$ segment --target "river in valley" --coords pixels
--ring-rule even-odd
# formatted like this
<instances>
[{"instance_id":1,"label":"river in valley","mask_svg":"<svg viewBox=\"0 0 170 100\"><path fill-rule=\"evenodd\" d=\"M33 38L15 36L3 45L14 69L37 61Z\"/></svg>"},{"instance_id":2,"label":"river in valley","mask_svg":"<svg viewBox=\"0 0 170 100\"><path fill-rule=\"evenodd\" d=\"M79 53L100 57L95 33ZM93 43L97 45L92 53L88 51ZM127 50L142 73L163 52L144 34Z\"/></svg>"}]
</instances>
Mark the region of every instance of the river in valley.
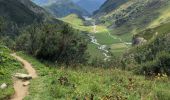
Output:
<instances>
[{"instance_id":1,"label":"river in valley","mask_svg":"<svg viewBox=\"0 0 170 100\"><path fill-rule=\"evenodd\" d=\"M90 38L91 42L92 43L96 45L97 45L98 49L101 51L104 56L104 61L109 61L111 57L109 54L109 49L108 51L107 45L104 45L100 44L94 35L89 33L88 36ZM93 33L97 33L98 32L96 23L95 22L92 18L86 17L84 17L85 20L90 22L92 26ZM121 39L121 38L111 35L111 34L109 31L107 34L114 39L118 39L120 42L121 43L125 44L125 45L128 49L128 45L131 45L131 43L126 42Z\"/></svg>"}]
</instances>

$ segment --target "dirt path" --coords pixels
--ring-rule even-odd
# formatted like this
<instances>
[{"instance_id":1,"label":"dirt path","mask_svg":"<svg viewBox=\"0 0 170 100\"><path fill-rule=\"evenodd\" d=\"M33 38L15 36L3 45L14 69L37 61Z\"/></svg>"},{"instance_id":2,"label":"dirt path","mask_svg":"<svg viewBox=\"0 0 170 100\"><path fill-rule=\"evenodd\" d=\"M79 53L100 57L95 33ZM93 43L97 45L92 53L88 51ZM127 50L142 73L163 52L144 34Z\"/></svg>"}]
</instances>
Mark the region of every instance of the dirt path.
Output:
<instances>
[{"instance_id":1,"label":"dirt path","mask_svg":"<svg viewBox=\"0 0 170 100\"><path fill-rule=\"evenodd\" d=\"M14 85L15 93L13 97L12 96L11 100L23 100L23 99L28 93L28 86L23 86L24 81L23 83L23 81L18 79L14 79ZM35 69L34 69L30 63L20 57L15 54L17 53L14 53L10 55L14 57L23 64L25 69L27 70L28 74L32 76L32 78L36 78L37 76Z\"/></svg>"}]
</instances>

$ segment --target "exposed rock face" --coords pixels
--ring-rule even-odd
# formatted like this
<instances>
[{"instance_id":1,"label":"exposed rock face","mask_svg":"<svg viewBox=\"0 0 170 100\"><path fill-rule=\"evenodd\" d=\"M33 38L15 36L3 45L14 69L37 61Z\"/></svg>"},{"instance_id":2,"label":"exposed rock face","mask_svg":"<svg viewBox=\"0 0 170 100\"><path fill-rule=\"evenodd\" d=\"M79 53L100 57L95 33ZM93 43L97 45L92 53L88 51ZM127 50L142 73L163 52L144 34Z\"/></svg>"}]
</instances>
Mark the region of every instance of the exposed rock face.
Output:
<instances>
[{"instance_id":1,"label":"exposed rock face","mask_svg":"<svg viewBox=\"0 0 170 100\"><path fill-rule=\"evenodd\" d=\"M3 83L0 87L2 89L3 89L7 88L7 84L5 83Z\"/></svg>"},{"instance_id":2,"label":"exposed rock face","mask_svg":"<svg viewBox=\"0 0 170 100\"><path fill-rule=\"evenodd\" d=\"M28 80L32 79L32 76L30 75L19 73L17 73L13 76L19 79Z\"/></svg>"},{"instance_id":3,"label":"exposed rock face","mask_svg":"<svg viewBox=\"0 0 170 100\"><path fill-rule=\"evenodd\" d=\"M134 39L133 37L132 44L133 46L137 45L141 45L147 42L147 40L146 40L142 37L135 37Z\"/></svg>"}]
</instances>

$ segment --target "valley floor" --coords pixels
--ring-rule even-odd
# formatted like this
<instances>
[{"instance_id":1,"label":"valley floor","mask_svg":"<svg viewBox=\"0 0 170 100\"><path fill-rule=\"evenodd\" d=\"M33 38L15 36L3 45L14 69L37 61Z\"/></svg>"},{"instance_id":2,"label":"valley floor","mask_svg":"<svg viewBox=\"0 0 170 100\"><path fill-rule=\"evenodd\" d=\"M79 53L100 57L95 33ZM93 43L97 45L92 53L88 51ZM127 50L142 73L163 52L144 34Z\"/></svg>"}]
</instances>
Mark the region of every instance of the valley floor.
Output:
<instances>
[{"instance_id":1,"label":"valley floor","mask_svg":"<svg viewBox=\"0 0 170 100\"><path fill-rule=\"evenodd\" d=\"M119 36L117 35L113 35L111 31L107 29L108 28L102 25L96 25L95 21L93 19L89 18L90 20L85 21L77 16L78 15L72 14L60 19L68 23L74 28L80 30L80 31L88 33L88 38L94 42L90 42L88 46L88 51L91 56L92 59L96 58L107 59L108 59L109 53L108 55L105 51L109 50L109 52L116 56L120 56L123 52L127 50L127 48L131 46L131 36L129 33L127 36L127 34ZM98 49L102 46L106 46L104 51L100 49ZM88 23L88 25L85 25L85 23ZM95 39L95 43L94 41Z\"/></svg>"},{"instance_id":2,"label":"valley floor","mask_svg":"<svg viewBox=\"0 0 170 100\"><path fill-rule=\"evenodd\" d=\"M29 89L29 95L24 99L27 100L76 100L74 99L80 100L84 99L89 100L91 97L95 100L169 100L170 98L170 82L167 76L162 76L164 77L159 76L149 79L146 77L134 75L132 72L124 71L117 69L112 68L108 69L100 68L84 67L86 66L80 67L71 68L57 67L47 67L47 65L43 64L35 59L31 57L21 53L17 53L25 59L32 63L32 64L35 68L37 71L39 78L36 79L31 82L31 85Z\"/></svg>"}]
</instances>

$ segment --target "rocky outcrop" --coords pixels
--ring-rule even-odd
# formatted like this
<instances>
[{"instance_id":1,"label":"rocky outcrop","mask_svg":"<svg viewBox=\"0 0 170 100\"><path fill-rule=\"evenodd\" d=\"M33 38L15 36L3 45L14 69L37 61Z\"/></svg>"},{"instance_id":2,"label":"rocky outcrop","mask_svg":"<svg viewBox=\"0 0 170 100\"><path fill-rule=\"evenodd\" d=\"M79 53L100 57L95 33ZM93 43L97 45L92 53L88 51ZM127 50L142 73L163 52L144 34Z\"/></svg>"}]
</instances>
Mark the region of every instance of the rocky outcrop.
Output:
<instances>
[{"instance_id":1,"label":"rocky outcrop","mask_svg":"<svg viewBox=\"0 0 170 100\"><path fill-rule=\"evenodd\" d=\"M138 45L142 45L148 41L142 37L135 37L134 39L133 37L132 44L133 46Z\"/></svg>"}]
</instances>

